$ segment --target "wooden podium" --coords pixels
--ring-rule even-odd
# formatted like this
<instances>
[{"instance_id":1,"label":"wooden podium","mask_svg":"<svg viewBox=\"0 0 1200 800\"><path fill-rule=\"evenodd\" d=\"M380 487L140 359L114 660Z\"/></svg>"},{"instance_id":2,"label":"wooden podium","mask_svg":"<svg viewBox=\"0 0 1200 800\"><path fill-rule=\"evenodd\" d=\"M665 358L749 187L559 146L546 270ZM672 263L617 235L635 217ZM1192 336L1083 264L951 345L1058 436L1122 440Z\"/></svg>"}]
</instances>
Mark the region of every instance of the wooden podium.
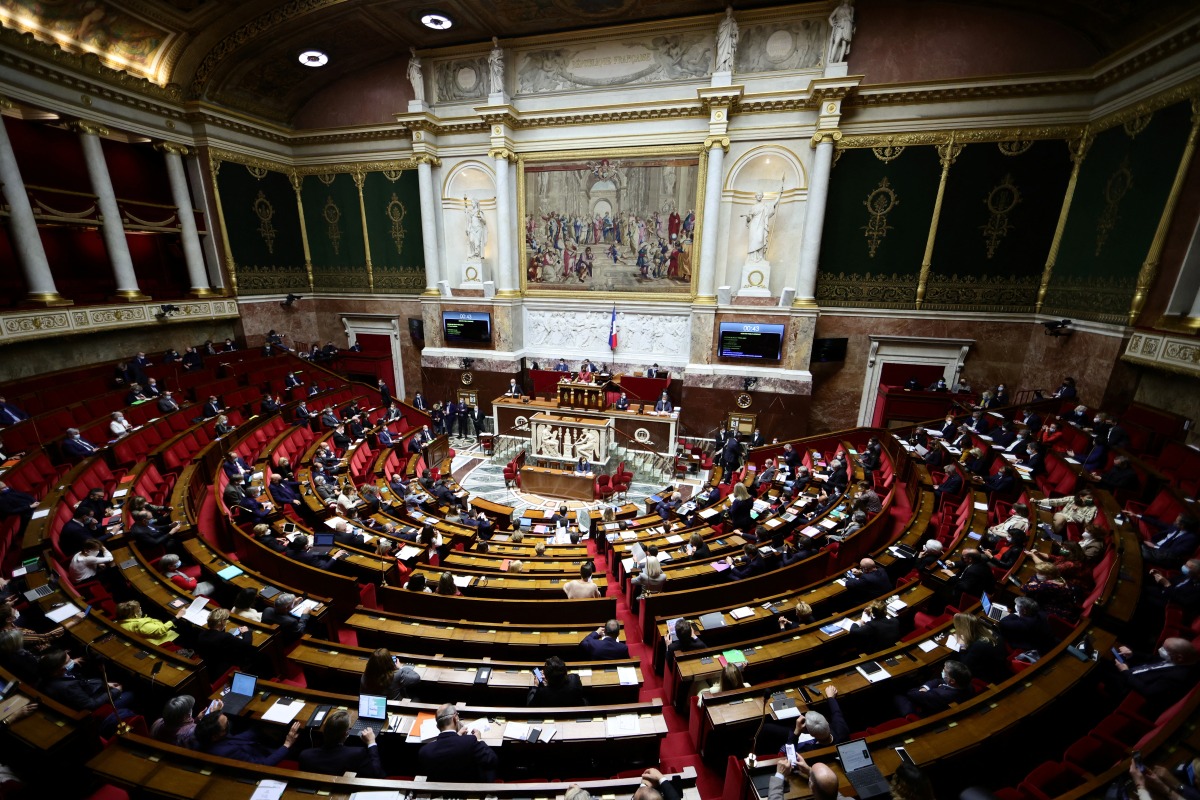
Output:
<instances>
[{"instance_id":1,"label":"wooden podium","mask_svg":"<svg viewBox=\"0 0 1200 800\"><path fill-rule=\"evenodd\" d=\"M443 434L436 437L428 444L423 447L422 451L426 468L430 469L439 468L444 460L449 456L450 447L449 446L448 436Z\"/></svg>"},{"instance_id":2,"label":"wooden podium","mask_svg":"<svg viewBox=\"0 0 1200 800\"><path fill-rule=\"evenodd\" d=\"M607 406L605 397L604 386L592 383L576 382L559 382L558 387L558 399L559 407L576 408L603 411Z\"/></svg>"}]
</instances>

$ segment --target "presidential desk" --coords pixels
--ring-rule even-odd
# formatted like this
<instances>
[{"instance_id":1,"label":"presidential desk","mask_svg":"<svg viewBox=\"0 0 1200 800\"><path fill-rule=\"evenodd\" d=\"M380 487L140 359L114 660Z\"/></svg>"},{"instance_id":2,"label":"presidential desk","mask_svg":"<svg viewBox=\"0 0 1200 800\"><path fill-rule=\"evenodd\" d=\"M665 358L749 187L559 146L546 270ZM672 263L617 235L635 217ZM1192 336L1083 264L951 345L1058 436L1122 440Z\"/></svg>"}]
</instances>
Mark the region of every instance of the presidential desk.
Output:
<instances>
[{"instance_id":1,"label":"presidential desk","mask_svg":"<svg viewBox=\"0 0 1200 800\"><path fill-rule=\"evenodd\" d=\"M591 420L601 423L611 423L608 429L619 446L645 449L671 458L675 454L678 414L639 413L635 410L621 411L611 407L602 411L594 410L572 409L568 412L562 411L555 400L532 400L523 403L519 398L499 397L492 402L497 434L531 439L533 431L533 416L541 414L567 414L575 420Z\"/></svg>"},{"instance_id":2,"label":"presidential desk","mask_svg":"<svg viewBox=\"0 0 1200 800\"><path fill-rule=\"evenodd\" d=\"M569 470L546 468L526 465L521 470L522 490L538 495L590 502L595 499L595 475L575 473Z\"/></svg>"}]
</instances>

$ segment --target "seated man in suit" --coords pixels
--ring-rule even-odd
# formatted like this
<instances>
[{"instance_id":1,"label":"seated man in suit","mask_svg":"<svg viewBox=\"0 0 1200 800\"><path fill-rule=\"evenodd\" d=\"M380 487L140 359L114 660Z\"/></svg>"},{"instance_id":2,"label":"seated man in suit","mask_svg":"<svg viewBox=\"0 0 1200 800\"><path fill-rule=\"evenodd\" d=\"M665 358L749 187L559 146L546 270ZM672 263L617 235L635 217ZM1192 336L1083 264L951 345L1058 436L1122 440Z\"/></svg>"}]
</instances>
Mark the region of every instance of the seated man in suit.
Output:
<instances>
[{"instance_id":1,"label":"seated man in suit","mask_svg":"<svg viewBox=\"0 0 1200 800\"><path fill-rule=\"evenodd\" d=\"M940 677L928 681L902 695L895 695L894 702L899 715L920 714L928 716L947 709L951 702L962 702L971 696L971 682L972 676L969 668L960 661L949 660L944 663Z\"/></svg>"},{"instance_id":2,"label":"seated man in suit","mask_svg":"<svg viewBox=\"0 0 1200 800\"><path fill-rule=\"evenodd\" d=\"M278 625L281 639L286 642L294 641L302 637L306 631L310 618L307 609L300 614L293 613L295 608L301 603L301 599L291 593L284 592L276 596L273 604L262 611L262 623L266 625Z\"/></svg>"},{"instance_id":3,"label":"seated man in suit","mask_svg":"<svg viewBox=\"0 0 1200 800\"><path fill-rule=\"evenodd\" d=\"M180 407L173 397L173 393L169 390L164 390L156 403L158 410L161 414L165 414L177 411Z\"/></svg>"},{"instance_id":4,"label":"seated man in suit","mask_svg":"<svg viewBox=\"0 0 1200 800\"><path fill-rule=\"evenodd\" d=\"M957 574L946 585L951 597L955 598L960 592L977 598L984 592L990 591L994 584L994 575L983 554L977 549L968 549L963 552L963 559L956 564L952 562L948 565L957 570Z\"/></svg>"},{"instance_id":5,"label":"seated man in suit","mask_svg":"<svg viewBox=\"0 0 1200 800\"><path fill-rule=\"evenodd\" d=\"M290 505L298 510L302 508L303 504L298 492L289 484L283 481L282 475L276 472L272 474L269 486L270 495L274 503L280 507Z\"/></svg>"},{"instance_id":6,"label":"seated man in suit","mask_svg":"<svg viewBox=\"0 0 1200 800\"><path fill-rule=\"evenodd\" d=\"M1113 461L1112 467L1102 475L1097 472L1091 473L1091 478L1097 481L1098 487L1110 492L1123 491L1136 491L1139 485L1139 478L1127 456L1116 456Z\"/></svg>"},{"instance_id":7,"label":"seated man in suit","mask_svg":"<svg viewBox=\"0 0 1200 800\"><path fill-rule=\"evenodd\" d=\"M274 397L269 393L265 393L263 397L260 406L259 412L260 416L269 416L276 413L280 410L282 404L280 398Z\"/></svg>"},{"instance_id":8,"label":"seated man in suit","mask_svg":"<svg viewBox=\"0 0 1200 800\"><path fill-rule=\"evenodd\" d=\"M1139 694L1146 700L1146 706L1139 713L1152 720L1188 693L1200 678L1200 658L1191 642L1184 638L1173 637L1167 638L1153 656L1137 656L1126 647L1121 646L1117 648L1126 663L1116 662L1115 667L1121 674L1122 682L1126 688Z\"/></svg>"},{"instance_id":9,"label":"seated man in suit","mask_svg":"<svg viewBox=\"0 0 1200 800\"><path fill-rule=\"evenodd\" d=\"M663 377L662 371L657 363L655 363L645 371L646 377L655 378Z\"/></svg>"},{"instance_id":10,"label":"seated man in suit","mask_svg":"<svg viewBox=\"0 0 1200 800\"><path fill-rule=\"evenodd\" d=\"M345 743L352 724L351 711L340 709L329 714L322 728L323 746L305 749L299 753L299 768L304 771L339 776L347 772L356 773L359 778L384 778L386 774L382 766L376 739L376 731L367 726L359 736L366 747L349 747Z\"/></svg>"},{"instance_id":11,"label":"seated man in suit","mask_svg":"<svg viewBox=\"0 0 1200 800\"><path fill-rule=\"evenodd\" d=\"M215 756L269 766L273 766L285 759L298 738L301 726L301 721L294 721L282 745L274 748L262 741L256 729L250 729L237 734L230 734L228 716L222 713L207 714L196 724L195 735L201 751Z\"/></svg>"},{"instance_id":12,"label":"seated man in suit","mask_svg":"<svg viewBox=\"0 0 1200 800\"><path fill-rule=\"evenodd\" d=\"M835 686L829 686L825 689L828 716L811 710L797 717L793 730L787 735L786 744L793 744L797 753L812 749L828 747L849 741L851 732L841 711L837 697L838 691ZM781 755L787 751L782 746L779 751Z\"/></svg>"},{"instance_id":13,"label":"seated man in suit","mask_svg":"<svg viewBox=\"0 0 1200 800\"><path fill-rule=\"evenodd\" d=\"M154 524L152 513L148 510L133 511L132 517L133 523L128 532L129 537L142 548L162 547L171 549L177 545L177 540L173 537L180 529L182 522L177 522L164 532Z\"/></svg>"},{"instance_id":14,"label":"seated man in suit","mask_svg":"<svg viewBox=\"0 0 1200 800\"><path fill-rule=\"evenodd\" d=\"M626 392L621 392L620 396L614 405L615 410L629 410L630 404Z\"/></svg>"},{"instance_id":15,"label":"seated man in suit","mask_svg":"<svg viewBox=\"0 0 1200 800\"><path fill-rule=\"evenodd\" d=\"M231 451L226 454L222 468L228 478L232 481L239 481L248 486L251 482L254 471L246 461L235 451Z\"/></svg>"},{"instance_id":16,"label":"seated man in suit","mask_svg":"<svg viewBox=\"0 0 1200 800\"><path fill-rule=\"evenodd\" d=\"M68 458L76 460L87 458L95 454L98 449L95 445L82 438L77 428L68 428L61 445L62 453Z\"/></svg>"},{"instance_id":17,"label":"seated man in suit","mask_svg":"<svg viewBox=\"0 0 1200 800\"><path fill-rule=\"evenodd\" d=\"M1135 515L1140 519L1158 531L1151 540L1142 543L1143 559L1150 565L1173 569L1179 568L1195 551L1200 540L1199 525L1197 518L1186 513L1180 513L1171 525L1143 515Z\"/></svg>"},{"instance_id":18,"label":"seated man in suit","mask_svg":"<svg viewBox=\"0 0 1200 800\"><path fill-rule=\"evenodd\" d=\"M0 427L13 425L24 420L28 419L28 414L24 411L15 405L7 402L4 396L0 394Z\"/></svg>"},{"instance_id":19,"label":"seated man in suit","mask_svg":"<svg viewBox=\"0 0 1200 800\"><path fill-rule=\"evenodd\" d=\"M252 633L246 625L237 626L232 632L226 631L231 613L227 609L219 608L210 612L206 626L196 634L195 648L215 675L222 675L232 666L258 673L264 671L263 667L271 668L269 663L258 665L260 655L252 643Z\"/></svg>"},{"instance_id":20,"label":"seated man in suit","mask_svg":"<svg viewBox=\"0 0 1200 800\"><path fill-rule=\"evenodd\" d=\"M1155 586L1144 585L1142 598L1143 603L1160 610L1171 604L1183 611L1185 621L1191 621L1200 611L1200 559L1193 558L1187 561L1182 567L1179 575L1171 577L1156 569L1149 570L1149 575Z\"/></svg>"},{"instance_id":21,"label":"seated man in suit","mask_svg":"<svg viewBox=\"0 0 1200 800\"><path fill-rule=\"evenodd\" d=\"M664 391L655 405L655 411L661 413L671 413L674 409L666 391Z\"/></svg>"},{"instance_id":22,"label":"seated man in suit","mask_svg":"<svg viewBox=\"0 0 1200 800\"><path fill-rule=\"evenodd\" d=\"M307 535L301 534L293 537L288 544L286 553L289 557L313 567L327 571L332 570L337 560L345 555L344 551L336 550L327 555L312 551L311 544Z\"/></svg>"},{"instance_id":23,"label":"seated man in suit","mask_svg":"<svg viewBox=\"0 0 1200 800\"><path fill-rule=\"evenodd\" d=\"M565 359L560 358L554 367L554 371L561 372L570 372L570 368Z\"/></svg>"},{"instance_id":24,"label":"seated man in suit","mask_svg":"<svg viewBox=\"0 0 1200 800\"><path fill-rule=\"evenodd\" d=\"M419 772L432 781L475 782L491 783L495 781L498 761L495 751L472 734L465 732L456 710L452 704L444 704L437 709L435 720L440 735L424 744L418 753Z\"/></svg>"},{"instance_id":25,"label":"seated man in suit","mask_svg":"<svg viewBox=\"0 0 1200 800\"><path fill-rule=\"evenodd\" d=\"M943 376L927 387L926 391L933 392L948 392L949 388Z\"/></svg>"},{"instance_id":26,"label":"seated man in suit","mask_svg":"<svg viewBox=\"0 0 1200 800\"><path fill-rule=\"evenodd\" d=\"M274 509L273 505L268 502L263 502L258 499L261 493L261 488L257 487L252 487L247 490L246 495L240 500L238 504L254 523L263 521L273 513Z\"/></svg>"},{"instance_id":27,"label":"seated man in suit","mask_svg":"<svg viewBox=\"0 0 1200 800\"><path fill-rule=\"evenodd\" d=\"M216 396L210 396L202 408L201 416L205 419L210 419L219 415L225 411Z\"/></svg>"},{"instance_id":28,"label":"seated man in suit","mask_svg":"<svg viewBox=\"0 0 1200 800\"><path fill-rule=\"evenodd\" d=\"M946 495L954 497L960 494L963 488L963 477L956 464L951 463L944 466L945 480L936 486L934 490L935 495Z\"/></svg>"},{"instance_id":29,"label":"seated man in suit","mask_svg":"<svg viewBox=\"0 0 1200 800\"><path fill-rule=\"evenodd\" d=\"M998 628L1003 637L1004 643L1014 650L1021 651L1037 650L1040 654L1047 652L1055 643L1054 636L1046 615L1032 598L1021 596L1014 600L1014 612L1003 617L998 624Z\"/></svg>"},{"instance_id":30,"label":"seated man in suit","mask_svg":"<svg viewBox=\"0 0 1200 800\"><path fill-rule=\"evenodd\" d=\"M845 587L849 597L854 598L851 603L859 603L882 596L893 588L893 584L886 571L882 569L870 558L863 558L860 562L859 567L851 570L851 577L846 578Z\"/></svg>"},{"instance_id":31,"label":"seated man in suit","mask_svg":"<svg viewBox=\"0 0 1200 800\"><path fill-rule=\"evenodd\" d=\"M590 634L579 644L585 655L585 660L595 661L602 660L629 659L629 650L627 645L619 640L620 632L620 622L615 619L611 619L603 626Z\"/></svg>"}]
</instances>

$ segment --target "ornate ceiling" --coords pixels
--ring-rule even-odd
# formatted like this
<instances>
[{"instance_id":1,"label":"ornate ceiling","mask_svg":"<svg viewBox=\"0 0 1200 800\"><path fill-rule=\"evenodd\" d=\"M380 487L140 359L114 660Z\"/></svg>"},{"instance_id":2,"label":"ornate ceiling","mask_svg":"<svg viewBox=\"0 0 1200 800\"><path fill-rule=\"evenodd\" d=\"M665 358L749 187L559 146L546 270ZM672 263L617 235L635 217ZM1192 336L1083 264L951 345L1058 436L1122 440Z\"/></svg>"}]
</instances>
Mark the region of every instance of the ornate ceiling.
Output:
<instances>
[{"instance_id":1,"label":"ornate ceiling","mask_svg":"<svg viewBox=\"0 0 1200 800\"><path fill-rule=\"evenodd\" d=\"M92 53L103 65L179 90L183 98L221 104L287 124L308 99L353 72L403 56L411 45L421 50L530 36L720 12L728 0L285 0L0 0L0 24L28 36L74 53ZM957 0L958 4L1009 9L1030 14L1030 24L1052 21L1073 29L1092 42L1099 54L1108 54L1157 28L1191 6L1190 0L1052 0ZM937 0L857 0L861 13L869 13L870 5L904 3L916 13L936 14L951 3ZM330 56L330 64L316 71L298 64L297 55L308 48L322 50ZM456 23L447 31L434 31L421 25L420 16L433 10L448 16ZM777 0L734 0L736 10L791 5ZM814 0L816 5L831 5L833 0Z\"/></svg>"}]
</instances>

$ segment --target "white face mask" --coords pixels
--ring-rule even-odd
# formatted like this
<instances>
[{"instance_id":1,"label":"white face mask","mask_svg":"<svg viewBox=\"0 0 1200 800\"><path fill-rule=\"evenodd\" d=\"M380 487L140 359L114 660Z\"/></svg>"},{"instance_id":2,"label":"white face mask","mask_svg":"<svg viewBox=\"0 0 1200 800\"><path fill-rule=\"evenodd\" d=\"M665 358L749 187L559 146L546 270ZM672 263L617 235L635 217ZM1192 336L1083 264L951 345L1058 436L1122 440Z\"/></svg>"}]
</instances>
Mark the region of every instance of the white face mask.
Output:
<instances>
[{"instance_id":1,"label":"white face mask","mask_svg":"<svg viewBox=\"0 0 1200 800\"><path fill-rule=\"evenodd\" d=\"M1160 647L1157 651L1157 655L1164 661L1170 661L1170 654L1165 647Z\"/></svg>"}]
</instances>

